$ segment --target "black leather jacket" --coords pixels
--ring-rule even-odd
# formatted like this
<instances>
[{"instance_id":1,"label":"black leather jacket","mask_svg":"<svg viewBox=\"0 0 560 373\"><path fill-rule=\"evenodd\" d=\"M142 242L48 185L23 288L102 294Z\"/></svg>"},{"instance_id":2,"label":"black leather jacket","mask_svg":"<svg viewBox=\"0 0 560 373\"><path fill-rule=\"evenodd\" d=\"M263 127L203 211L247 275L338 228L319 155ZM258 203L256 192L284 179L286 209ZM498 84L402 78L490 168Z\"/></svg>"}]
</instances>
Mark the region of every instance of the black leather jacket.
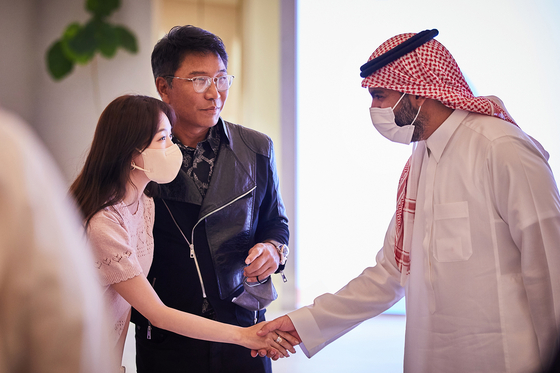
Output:
<instances>
[{"instance_id":1,"label":"black leather jacket","mask_svg":"<svg viewBox=\"0 0 560 373\"><path fill-rule=\"evenodd\" d=\"M220 299L230 298L242 286L244 262L250 248L259 242L270 239L287 244L289 236L288 223L283 202L280 194L272 141L269 137L259 132L220 119L217 125L221 126L224 134L208 190L203 201L191 178L182 170L172 183L162 186L161 194L162 200L184 202L200 206L197 222L191 231L184 231L185 236L191 243L198 226L203 223L205 228L207 241L217 282ZM198 255L197 242L195 238L194 252Z\"/></svg>"}]
</instances>

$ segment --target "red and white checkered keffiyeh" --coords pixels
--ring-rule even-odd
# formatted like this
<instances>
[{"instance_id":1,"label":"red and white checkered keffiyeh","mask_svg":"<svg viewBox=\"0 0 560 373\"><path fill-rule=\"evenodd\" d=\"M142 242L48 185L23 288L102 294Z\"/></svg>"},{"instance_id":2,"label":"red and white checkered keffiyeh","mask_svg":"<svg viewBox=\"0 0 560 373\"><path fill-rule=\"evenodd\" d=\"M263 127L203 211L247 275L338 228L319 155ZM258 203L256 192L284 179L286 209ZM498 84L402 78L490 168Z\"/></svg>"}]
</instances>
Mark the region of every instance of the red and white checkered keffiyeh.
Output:
<instances>
[{"instance_id":1,"label":"red and white checkered keffiyeh","mask_svg":"<svg viewBox=\"0 0 560 373\"><path fill-rule=\"evenodd\" d=\"M407 162L403 170L399 180L397 196L396 225L396 231L395 246L394 250L396 263L399 271L405 275L408 275L410 271L410 250L405 250L403 241L404 237L405 214L410 216L413 220L416 206L416 200L414 199L406 198L407 190L407 183L409 176L412 156Z\"/></svg>"},{"instance_id":2,"label":"red and white checkered keffiyeh","mask_svg":"<svg viewBox=\"0 0 560 373\"><path fill-rule=\"evenodd\" d=\"M412 234L415 217L416 200L420 171L426 147L425 142L418 142L414 144L414 149L413 153L407 162L403 170L399 180L397 198L397 207L395 216L396 222L396 233L394 245L394 254L397 267L401 273L401 286L405 284L409 273L411 260L410 251L412 240Z\"/></svg>"},{"instance_id":3,"label":"red and white checkered keffiyeh","mask_svg":"<svg viewBox=\"0 0 560 373\"><path fill-rule=\"evenodd\" d=\"M450 53L441 43L432 39L409 53L384 66L362 80L362 87L378 87L437 100L446 106L453 109L459 109L497 117L515 124L515 122L498 98L493 96L485 97L475 97L463 76L456 62ZM401 285L405 283L410 270L410 251L416 203L417 189L422 152L415 152L406 164L399 181L397 197L396 226L396 233L394 253L397 266L401 274ZM389 51L413 36L413 32L398 35L388 40L375 50L369 61Z\"/></svg>"},{"instance_id":4,"label":"red and white checkered keffiyeh","mask_svg":"<svg viewBox=\"0 0 560 373\"><path fill-rule=\"evenodd\" d=\"M515 124L508 112L495 102L486 97L475 97L465 80L458 65L449 51L440 43L436 40L432 39L409 53L381 68L362 80L362 87L374 87L383 88L434 99L453 109L459 109L497 117ZM415 35L413 32L395 36L386 41L374 51L369 60L380 56Z\"/></svg>"}]
</instances>

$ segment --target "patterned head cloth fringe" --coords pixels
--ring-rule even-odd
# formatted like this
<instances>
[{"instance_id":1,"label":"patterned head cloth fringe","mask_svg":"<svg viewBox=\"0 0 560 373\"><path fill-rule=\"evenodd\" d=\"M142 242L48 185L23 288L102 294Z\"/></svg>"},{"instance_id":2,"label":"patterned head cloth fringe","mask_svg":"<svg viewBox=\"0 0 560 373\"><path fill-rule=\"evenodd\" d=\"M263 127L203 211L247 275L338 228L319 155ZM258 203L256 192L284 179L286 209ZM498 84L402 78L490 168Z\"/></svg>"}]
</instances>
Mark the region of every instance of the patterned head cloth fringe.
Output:
<instances>
[{"instance_id":1,"label":"patterned head cloth fringe","mask_svg":"<svg viewBox=\"0 0 560 373\"><path fill-rule=\"evenodd\" d=\"M453 109L460 109L468 111L497 117L515 124L515 122L505 109L492 99L485 97L475 97L465 80L455 60L449 51L440 43L433 38L413 50L372 72L362 80L362 87L378 87L437 100L446 106ZM391 55L395 48L416 35L427 37L431 35L420 35L428 31L417 34L411 33L400 34L389 39L376 49L370 57L368 61L383 55ZM367 73L372 69L363 69ZM437 30L433 30L437 36Z\"/></svg>"}]
</instances>

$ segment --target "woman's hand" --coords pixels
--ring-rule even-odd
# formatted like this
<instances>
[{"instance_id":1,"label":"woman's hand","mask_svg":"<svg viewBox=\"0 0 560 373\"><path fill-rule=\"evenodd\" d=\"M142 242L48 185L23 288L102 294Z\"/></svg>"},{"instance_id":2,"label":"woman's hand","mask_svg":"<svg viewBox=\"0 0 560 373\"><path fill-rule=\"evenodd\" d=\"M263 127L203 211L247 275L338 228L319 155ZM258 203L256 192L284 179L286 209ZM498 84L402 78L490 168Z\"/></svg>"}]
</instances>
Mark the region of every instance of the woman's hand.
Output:
<instances>
[{"instance_id":1,"label":"woman's hand","mask_svg":"<svg viewBox=\"0 0 560 373\"><path fill-rule=\"evenodd\" d=\"M290 357L289 352L296 353L294 346L299 344L299 341L293 336L288 333L280 331L272 331L262 336L258 336L257 333L267 322L263 322L246 328L242 328L242 340L238 343L254 351L259 351L260 356L265 356L264 350L268 351L265 355L275 360L282 357ZM254 358L257 354L252 354Z\"/></svg>"}]
</instances>

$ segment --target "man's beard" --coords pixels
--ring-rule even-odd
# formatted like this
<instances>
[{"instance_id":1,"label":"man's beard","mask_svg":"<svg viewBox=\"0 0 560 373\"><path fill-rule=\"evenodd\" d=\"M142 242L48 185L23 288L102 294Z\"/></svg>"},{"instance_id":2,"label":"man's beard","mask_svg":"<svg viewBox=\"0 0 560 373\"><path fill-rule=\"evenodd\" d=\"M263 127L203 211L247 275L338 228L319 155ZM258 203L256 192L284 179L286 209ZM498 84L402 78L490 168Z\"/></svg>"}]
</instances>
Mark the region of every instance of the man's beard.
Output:
<instances>
[{"instance_id":1,"label":"man's beard","mask_svg":"<svg viewBox=\"0 0 560 373\"><path fill-rule=\"evenodd\" d=\"M395 122L398 126L402 127L406 125L410 125L413 121L418 112L419 111L413 108L410 102L409 96L408 95L403 98L400 104L400 108L394 111L395 117ZM415 142L423 139L424 130L426 121L427 118L421 112L416 119L414 123L414 130L411 142Z\"/></svg>"}]
</instances>

